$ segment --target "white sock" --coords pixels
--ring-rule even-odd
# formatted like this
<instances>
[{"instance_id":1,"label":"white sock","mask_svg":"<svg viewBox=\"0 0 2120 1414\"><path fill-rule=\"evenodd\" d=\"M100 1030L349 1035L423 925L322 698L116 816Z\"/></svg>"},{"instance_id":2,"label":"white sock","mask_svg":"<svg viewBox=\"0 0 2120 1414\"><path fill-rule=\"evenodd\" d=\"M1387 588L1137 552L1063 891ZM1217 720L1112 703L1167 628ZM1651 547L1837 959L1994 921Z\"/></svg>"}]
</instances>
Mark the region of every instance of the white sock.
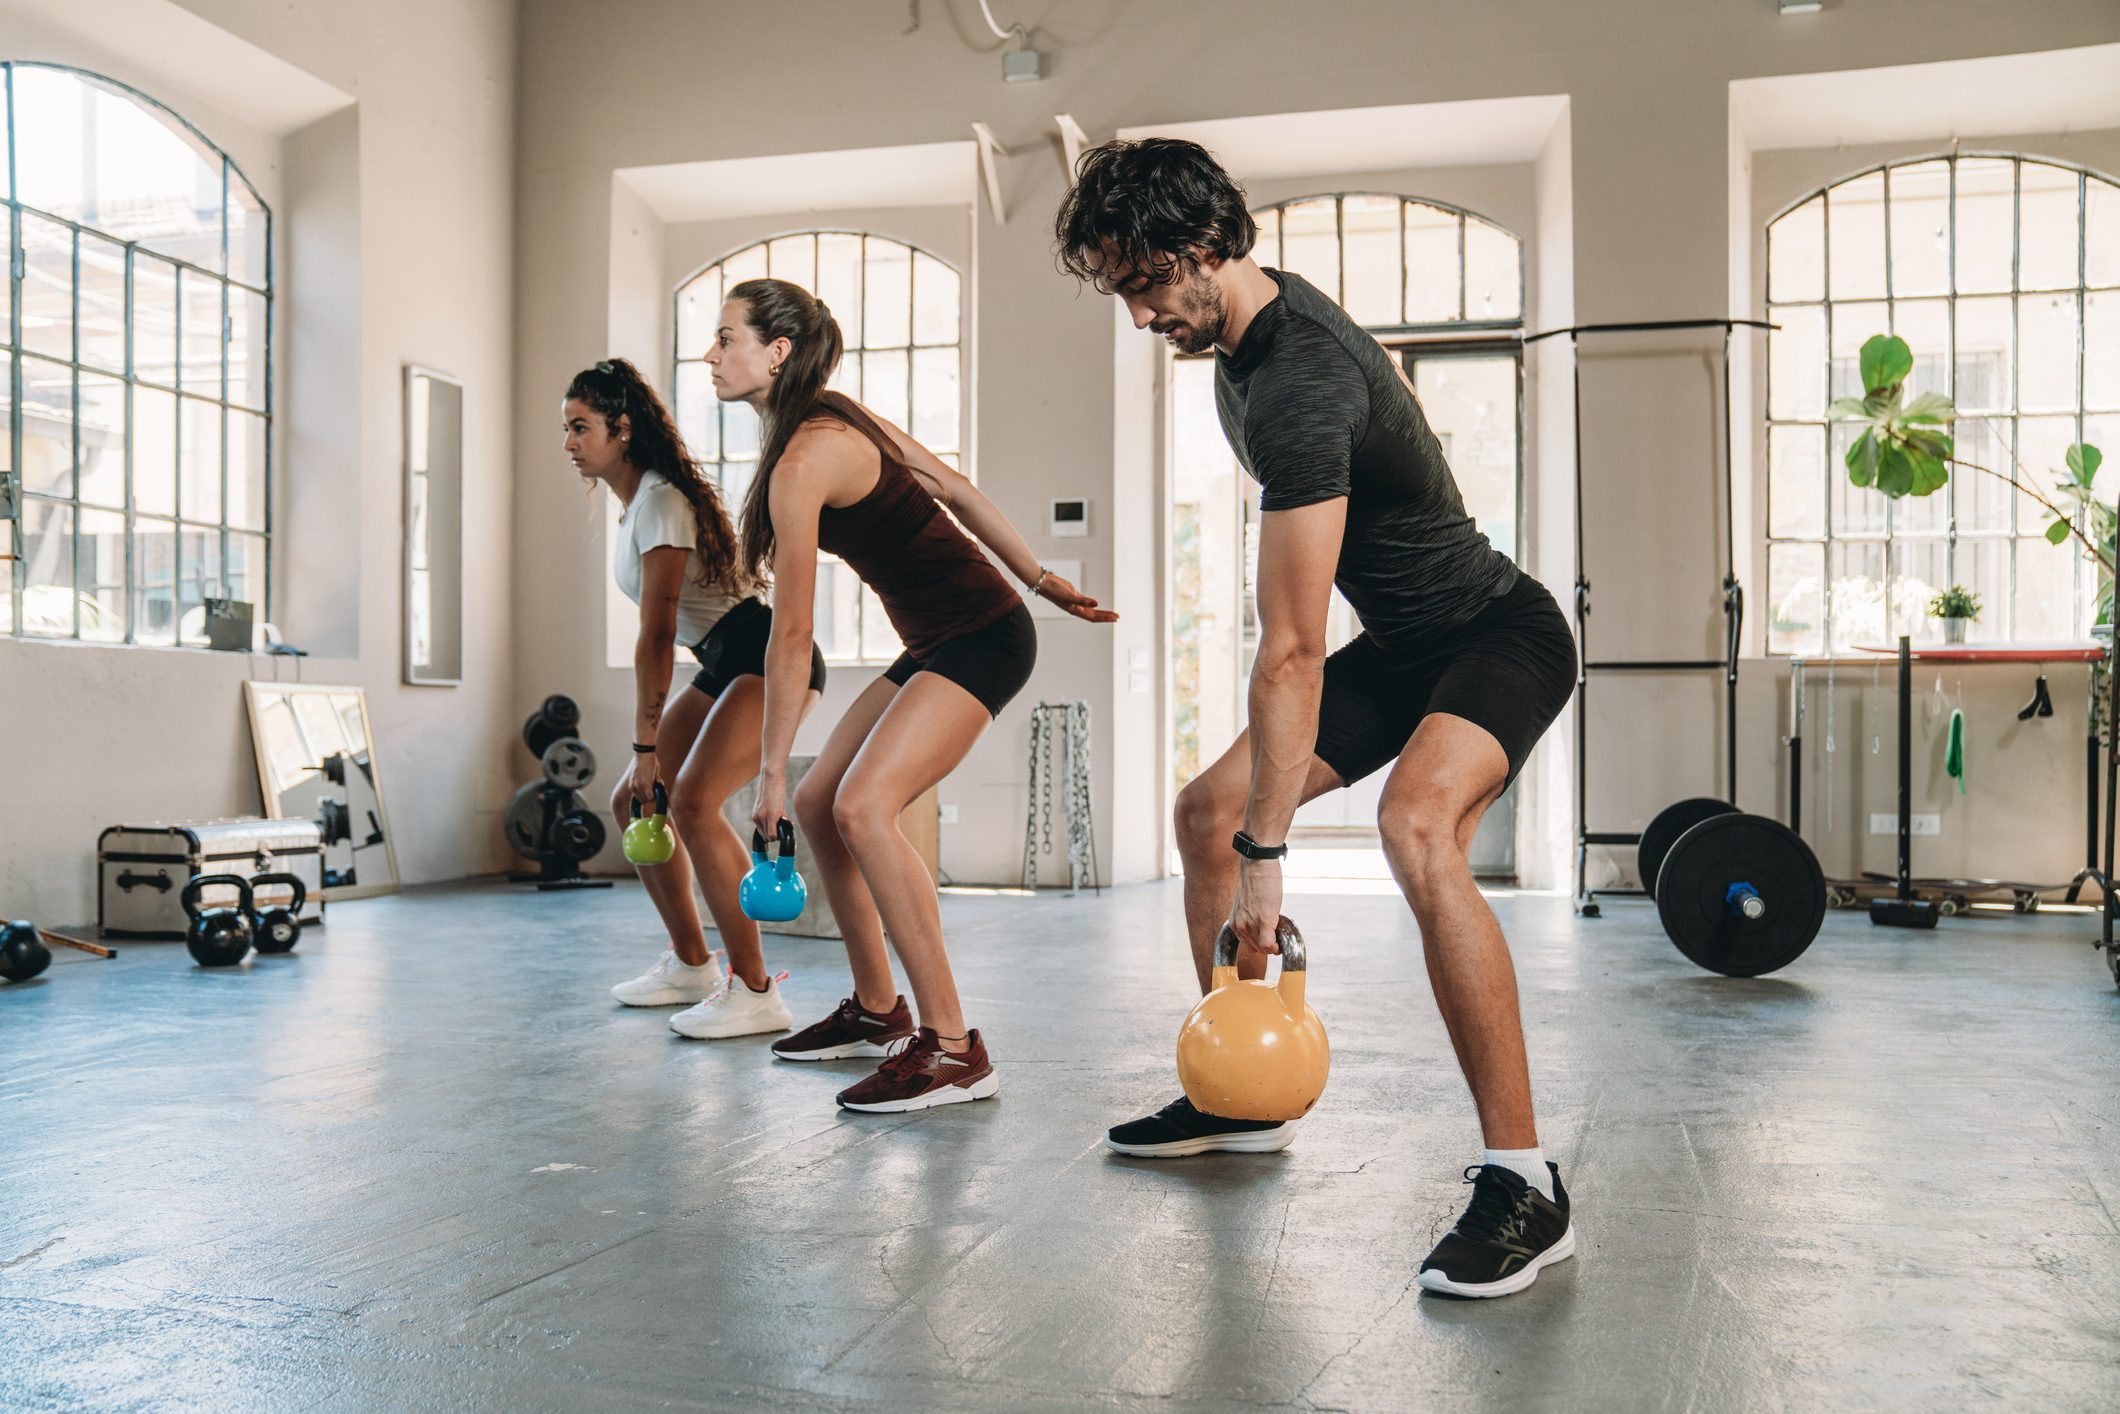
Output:
<instances>
[{"instance_id":1,"label":"white sock","mask_svg":"<svg viewBox=\"0 0 2120 1414\"><path fill-rule=\"evenodd\" d=\"M1554 1198L1551 1176L1541 1146L1527 1149L1498 1150L1490 1148L1483 1151L1483 1164L1500 1167L1515 1172L1551 1202Z\"/></svg>"}]
</instances>

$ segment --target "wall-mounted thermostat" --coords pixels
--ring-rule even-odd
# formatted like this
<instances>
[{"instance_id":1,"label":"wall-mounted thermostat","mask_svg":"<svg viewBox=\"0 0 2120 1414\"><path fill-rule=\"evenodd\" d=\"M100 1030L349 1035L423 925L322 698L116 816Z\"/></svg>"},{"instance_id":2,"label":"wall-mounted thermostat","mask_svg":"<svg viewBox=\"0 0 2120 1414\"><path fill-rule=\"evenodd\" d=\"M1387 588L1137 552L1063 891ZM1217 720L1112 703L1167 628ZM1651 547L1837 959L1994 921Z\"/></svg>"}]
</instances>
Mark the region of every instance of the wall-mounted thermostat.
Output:
<instances>
[{"instance_id":1,"label":"wall-mounted thermostat","mask_svg":"<svg viewBox=\"0 0 2120 1414\"><path fill-rule=\"evenodd\" d=\"M1089 534L1088 500L1080 498L1056 498L1051 501L1050 534L1058 538L1086 538Z\"/></svg>"}]
</instances>

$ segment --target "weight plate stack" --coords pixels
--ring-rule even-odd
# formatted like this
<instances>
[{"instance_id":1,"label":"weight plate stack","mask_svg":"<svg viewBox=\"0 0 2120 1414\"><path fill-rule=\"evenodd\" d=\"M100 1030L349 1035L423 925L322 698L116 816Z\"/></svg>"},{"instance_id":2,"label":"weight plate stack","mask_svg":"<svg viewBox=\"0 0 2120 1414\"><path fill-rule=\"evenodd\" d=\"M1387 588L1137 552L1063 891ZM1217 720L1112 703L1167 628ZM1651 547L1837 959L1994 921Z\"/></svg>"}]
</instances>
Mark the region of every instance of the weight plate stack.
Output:
<instances>
[{"instance_id":1,"label":"weight plate stack","mask_svg":"<svg viewBox=\"0 0 2120 1414\"><path fill-rule=\"evenodd\" d=\"M1735 805L1714 798L1691 798L1676 802L1658 813L1643 831L1638 844L1637 871L1643 890L1653 898L1656 894L1658 873L1673 844L1696 824L1716 816L1737 813Z\"/></svg>"},{"instance_id":2,"label":"weight plate stack","mask_svg":"<svg viewBox=\"0 0 2120 1414\"><path fill-rule=\"evenodd\" d=\"M1808 948L1821 929L1826 909L1826 886L1822 871L1810 848L1781 822L1759 816L1728 812L1705 819L1679 837L1663 860L1655 893L1659 916L1672 941L1686 957L1706 969L1736 978L1763 975L1787 965ZM1757 916L1747 916L1743 907L1755 894Z\"/></svg>"}]
</instances>

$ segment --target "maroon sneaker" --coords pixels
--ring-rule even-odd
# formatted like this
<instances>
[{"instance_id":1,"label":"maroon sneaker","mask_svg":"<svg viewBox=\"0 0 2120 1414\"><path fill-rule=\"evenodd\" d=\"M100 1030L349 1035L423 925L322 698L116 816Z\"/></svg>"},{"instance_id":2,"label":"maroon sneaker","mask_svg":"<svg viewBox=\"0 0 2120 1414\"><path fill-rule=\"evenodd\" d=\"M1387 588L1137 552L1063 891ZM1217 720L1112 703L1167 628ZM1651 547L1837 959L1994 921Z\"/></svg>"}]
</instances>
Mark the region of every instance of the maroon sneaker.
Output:
<instances>
[{"instance_id":1,"label":"maroon sneaker","mask_svg":"<svg viewBox=\"0 0 2120 1414\"><path fill-rule=\"evenodd\" d=\"M891 1055L893 1044L911 1038L914 1033L910 1009L902 994L888 1013L869 1013L853 998L844 999L830 1016L798 1033L774 1042L771 1048L777 1058L798 1061L818 1061Z\"/></svg>"},{"instance_id":2,"label":"maroon sneaker","mask_svg":"<svg viewBox=\"0 0 2120 1414\"><path fill-rule=\"evenodd\" d=\"M901 1112L988 1098L997 1093L999 1083L978 1030L969 1032L969 1049L959 1056L945 1051L935 1030L923 1026L908 1044L882 1063L875 1074L839 1094L838 1103L846 1109L864 1112Z\"/></svg>"}]
</instances>

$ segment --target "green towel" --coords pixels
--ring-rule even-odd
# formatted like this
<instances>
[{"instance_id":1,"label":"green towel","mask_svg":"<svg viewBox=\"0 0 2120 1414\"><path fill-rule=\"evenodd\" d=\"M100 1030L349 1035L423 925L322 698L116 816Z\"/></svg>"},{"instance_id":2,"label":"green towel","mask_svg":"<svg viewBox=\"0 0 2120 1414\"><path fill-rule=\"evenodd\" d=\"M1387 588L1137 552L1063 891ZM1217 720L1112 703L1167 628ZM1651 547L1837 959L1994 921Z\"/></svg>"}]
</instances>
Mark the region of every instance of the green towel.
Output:
<instances>
[{"instance_id":1,"label":"green towel","mask_svg":"<svg viewBox=\"0 0 2120 1414\"><path fill-rule=\"evenodd\" d=\"M1965 718L1962 710L1954 710L1949 721L1945 768L1948 775L1956 779L1959 793L1965 795L1965 745L1964 736Z\"/></svg>"}]
</instances>

